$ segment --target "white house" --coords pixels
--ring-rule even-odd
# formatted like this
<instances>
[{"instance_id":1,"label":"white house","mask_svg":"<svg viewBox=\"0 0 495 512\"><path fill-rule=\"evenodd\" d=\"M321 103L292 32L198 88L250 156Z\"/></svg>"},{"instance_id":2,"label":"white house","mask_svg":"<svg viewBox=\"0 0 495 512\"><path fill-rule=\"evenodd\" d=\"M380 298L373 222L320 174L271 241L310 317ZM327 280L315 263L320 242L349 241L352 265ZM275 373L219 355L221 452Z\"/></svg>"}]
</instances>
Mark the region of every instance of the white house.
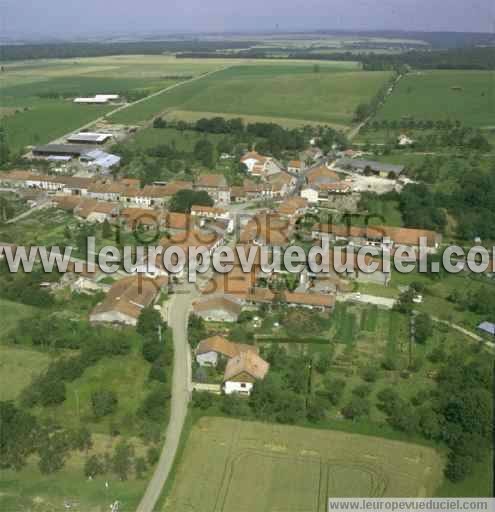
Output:
<instances>
[{"instance_id":1,"label":"white house","mask_svg":"<svg viewBox=\"0 0 495 512\"><path fill-rule=\"evenodd\" d=\"M319 200L319 190L315 187L306 187L302 189L300 194L302 198L306 199L307 200L309 204L317 204Z\"/></svg>"},{"instance_id":2,"label":"white house","mask_svg":"<svg viewBox=\"0 0 495 512\"><path fill-rule=\"evenodd\" d=\"M282 167L275 159L261 155L254 151L247 153L241 157L240 161L246 166L248 173L254 176L265 177L282 172Z\"/></svg>"},{"instance_id":3,"label":"white house","mask_svg":"<svg viewBox=\"0 0 495 512\"><path fill-rule=\"evenodd\" d=\"M235 393L242 395L250 395L255 382L258 380L263 380L268 372L270 364L263 359L255 352L251 351L241 352L241 353L228 361L224 375L224 392L229 395Z\"/></svg>"}]
</instances>

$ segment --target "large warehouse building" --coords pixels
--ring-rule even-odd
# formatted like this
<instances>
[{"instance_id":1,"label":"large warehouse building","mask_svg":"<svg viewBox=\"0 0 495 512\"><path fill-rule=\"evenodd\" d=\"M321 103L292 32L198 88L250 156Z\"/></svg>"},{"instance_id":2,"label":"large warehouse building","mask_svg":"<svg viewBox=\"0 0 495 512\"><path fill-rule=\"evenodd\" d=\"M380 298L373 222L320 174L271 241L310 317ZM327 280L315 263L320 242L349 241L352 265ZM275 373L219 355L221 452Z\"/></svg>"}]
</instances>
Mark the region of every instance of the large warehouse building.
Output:
<instances>
[{"instance_id":1,"label":"large warehouse building","mask_svg":"<svg viewBox=\"0 0 495 512\"><path fill-rule=\"evenodd\" d=\"M79 133L70 135L67 139L68 143L85 144L103 144L112 138L112 134L106 133L84 132Z\"/></svg>"}]
</instances>

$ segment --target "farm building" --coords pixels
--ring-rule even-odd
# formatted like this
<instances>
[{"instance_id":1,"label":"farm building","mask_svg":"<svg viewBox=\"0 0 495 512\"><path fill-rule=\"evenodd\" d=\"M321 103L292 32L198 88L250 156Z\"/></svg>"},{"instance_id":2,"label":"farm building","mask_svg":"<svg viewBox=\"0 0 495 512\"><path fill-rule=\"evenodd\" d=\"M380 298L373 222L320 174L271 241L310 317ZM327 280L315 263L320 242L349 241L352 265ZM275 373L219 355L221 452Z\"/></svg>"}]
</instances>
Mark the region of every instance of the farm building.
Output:
<instances>
[{"instance_id":1,"label":"farm building","mask_svg":"<svg viewBox=\"0 0 495 512\"><path fill-rule=\"evenodd\" d=\"M108 140L112 138L112 134L106 133L84 132L79 133L70 135L66 140L70 143L97 144L105 144Z\"/></svg>"},{"instance_id":2,"label":"farm building","mask_svg":"<svg viewBox=\"0 0 495 512\"><path fill-rule=\"evenodd\" d=\"M83 104L105 104L111 101L117 100L121 97L117 94L98 94L92 97L78 97L73 100L74 103Z\"/></svg>"},{"instance_id":3,"label":"farm building","mask_svg":"<svg viewBox=\"0 0 495 512\"><path fill-rule=\"evenodd\" d=\"M62 156L79 157L83 154L89 152L93 148L77 144L48 144L33 147L32 152L34 156L46 157L55 156Z\"/></svg>"},{"instance_id":4,"label":"farm building","mask_svg":"<svg viewBox=\"0 0 495 512\"><path fill-rule=\"evenodd\" d=\"M168 283L168 278L164 276L158 279L154 279L144 278L140 276L132 276L120 280L113 284L110 290L102 303L98 304L92 311L90 315L90 321L93 323L101 323L99 322L122 324L135 326L141 313L144 308L153 304L158 298L162 288L166 287Z\"/></svg>"},{"instance_id":5,"label":"farm building","mask_svg":"<svg viewBox=\"0 0 495 512\"><path fill-rule=\"evenodd\" d=\"M342 169L351 170L360 173L365 173L367 169L373 174L386 178L392 176L397 179L404 171L404 166L384 163L374 161L349 158L344 157L336 161L336 166Z\"/></svg>"},{"instance_id":6,"label":"farm building","mask_svg":"<svg viewBox=\"0 0 495 512\"><path fill-rule=\"evenodd\" d=\"M108 99L104 97L78 97L73 100L74 103L81 104L104 104L108 103Z\"/></svg>"},{"instance_id":7,"label":"farm building","mask_svg":"<svg viewBox=\"0 0 495 512\"><path fill-rule=\"evenodd\" d=\"M101 169L106 170L110 169L119 165L121 161L121 157L116 155L110 154L98 149L94 149L83 153L80 157L80 161L88 165L88 167L100 168Z\"/></svg>"}]
</instances>

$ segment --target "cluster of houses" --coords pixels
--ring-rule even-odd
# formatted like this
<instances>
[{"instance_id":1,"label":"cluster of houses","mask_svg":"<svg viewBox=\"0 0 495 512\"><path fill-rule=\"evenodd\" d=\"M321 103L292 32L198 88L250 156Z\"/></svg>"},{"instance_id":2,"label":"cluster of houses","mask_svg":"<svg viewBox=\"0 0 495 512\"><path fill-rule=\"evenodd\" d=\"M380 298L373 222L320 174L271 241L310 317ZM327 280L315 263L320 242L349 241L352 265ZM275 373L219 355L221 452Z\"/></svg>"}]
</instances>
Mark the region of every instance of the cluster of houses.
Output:
<instances>
[{"instance_id":1,"label":"cluster of houses","mask_svg":"<svg viewBox=\"0 0 495 512\"><path fill-rule=\"evenodd\" d=\"M290 246L298 233L298 221L307 214L310 208L328 200L330 196L351 194L352 184L327 165L320 151L314 147L299 159L290 161L286 168L275 159L250 151L241 158L247 175L241 186L230 186L221 174L202 174L194 181L157 182L143 187L137 179L92 178L44 175L26 171L14 171L0 174L0 186L40 190L50 193L54 206L71 212L81 220L97 223L110 222L130 231L157 229L161 237L156 244L166 248L173 246L188 250L204 246L211 253L225 241L226 236L234 231L234 221L228 209L228 204L250 200L274 199L278 201L276 208L258 211L242 221L236 241L233 271L226 273L213 273L192 306L192 313L209 322L237 322L242 310L282 304L288 307L304 308L329 313L334 309L338 294L352 291L351 279L357 279L388 285L391 276L380 267L373 273L361 272L355 261L353 272L342 276L332 268L327 273L313 273L305 266L288 290L286 286L287 270L262 264L261 247L273 251ZM115 282L106 285L106 297L90 313L90 322L136 325L143 308L156 305L163 293L173 284L158 255L156 262L137 262L134 274L123 277L114 274ZM255 346L234 343L220 336L213 336L200 342L195 351L195 360L200 367L226 366L223 375L223 389L226 394L250 395L256 381L264 379L269 370L269 364L261 358ZM355 247L370 245L393 249L402 246L418 247L420 237L425 237L432 252L438 248L442 239L432 231L375 226L363 228L316 224L311 229L311 239ZM173 213L166 210L169 201L179 190L198 190L207 192L214 200L214 206L194 205L189 214ZM375 167L353 158L340 164L366 173L369 168L378 175L401 174L388 167ZM93 290L102 274L97 270L78 275L77 282L81 290ZM89 136L95 144L106 143L106 134L89 134L69 141L80 150ZM255 254L251 272L244 272L242 266L254 248ZM334 262L334 251L330 248L328 252L329 261ZM78 157L83 158L89 153L82 151Z\"/></svg>"},{"instance_id":2,"label":"cluster of houses","mask_svg":"<svg viewBox=\"0 0 495 512\"><path fill-rule=\"evenodd\" d=\"M263 183L258 183L246 178L242 186L229 186L224 176L220 174L206 174L199 176L195 182L178 180L169 182L159 182L141 187L139 180L126 178L121 179L86 177L46 175L24 170L15 170L0 174L0 185L8 187L42 190L54 195L71 195L91 198L103 201L119 202L125 205L147 208L160 208L166 205L173 195L183 189L206 191L219 206L249 200L282 199L290 195L295 189L296 180L286 173L279 173Z\"/></svg>"}]
</instances>

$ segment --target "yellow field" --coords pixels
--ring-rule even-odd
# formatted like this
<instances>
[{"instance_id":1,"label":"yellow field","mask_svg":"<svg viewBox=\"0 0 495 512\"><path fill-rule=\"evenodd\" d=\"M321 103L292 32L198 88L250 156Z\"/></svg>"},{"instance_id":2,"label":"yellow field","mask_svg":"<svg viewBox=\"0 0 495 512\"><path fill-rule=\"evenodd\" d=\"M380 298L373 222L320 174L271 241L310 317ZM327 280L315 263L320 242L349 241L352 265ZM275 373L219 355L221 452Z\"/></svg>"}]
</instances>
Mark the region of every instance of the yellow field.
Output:
<instances>
[{"instance_id":1,"label":"yellow field","mask_svg":"<svg viewBox=\"0 0 495 512\"><path fill-rule=\"evenodd\" d=\"M164 512L261 512L265 511L304 512L325 512L328 497L432 496L442 480L442 460L435 450L423 446L348 433L216 418L202 418L192 430L176 474L171 492L164 505Z\"/></svg>"}]
</instances>

